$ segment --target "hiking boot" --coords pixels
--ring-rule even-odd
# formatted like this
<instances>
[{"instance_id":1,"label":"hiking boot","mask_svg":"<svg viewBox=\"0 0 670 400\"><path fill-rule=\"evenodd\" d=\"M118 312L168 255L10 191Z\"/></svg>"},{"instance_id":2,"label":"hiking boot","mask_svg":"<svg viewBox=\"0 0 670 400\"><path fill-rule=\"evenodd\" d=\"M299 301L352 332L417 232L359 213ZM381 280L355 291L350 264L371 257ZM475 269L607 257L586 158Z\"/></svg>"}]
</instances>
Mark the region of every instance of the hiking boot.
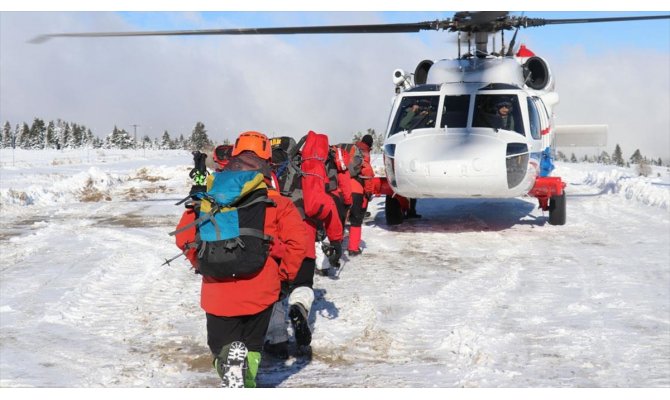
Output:
<instances>
[{"instance_id":1,"label":"hiking boot","mask_svg":"<svg viewBox=\"0 0 670 400\"><path fill-rule=\"evenodd\" d=\"M329 274L330 268L322 269L320 269L316 268L315 271L316 274L322 276L329 276Z\"/></svg>"},{"instance_id":2,"label":"hiking boot","mask_svg":"<svg viewBox=\"0 0 670 400\"><path fill-rule=\"evenodd\" d=\"M263 351L267 354L273 357L284 360L289 358L288 341L285 341L273 344L266 342L263 347Z\"/></svg>"},{"instance_id":3,"label":"hiking boot","mask_svg":"<svg viewBox=\"0 0 670 400\"><path fill-rule=\"evenodd\" d=\"M368 218L371 217L371 212L365 212L364 217L364 218Z\"/></svg>"},{"instance_id":4,"label":"hiking boot","mask_svg":"<svg viewBox=\"0 0 670 400\"><path fill-rule=\"evenodd\" d=\"M299 304L294 304L290 306L289 315L293 328L297 345L300 346L309 346L311 342L312 334L309 326L307 312L303 306Z\"/></svg>"},{"instance_id":5,"label":"hiking boot","mask_svg":"<svg viewBox=\"0 0 670 400\"><path fill-rule=\"evenodd\" d=\"M359 255L363 254L363 250L359 249L355 250L347 250L349 253L349 257L356 256L361 256Z\"/></svg>"},{"instance_id":6,"label":"hiking boot","mask_svg":"<svg viewBox=\"0 0 670 400\"><path fill-rule=\"evenodd\" d=\"M409 211L406 215L405 219L406 218L408 219L415 218L422 218L422 215L418 214L414 211Z\"/></svg>"},{"instance_id":7,"label":"hiking boot","mask_svg":"<svg viewBox=\"0 0 670 400\"><path fill-rule=\"evenodd\" d=\"M248 351L244 343L237 341L229 344L227 354L224 350L225 358L223 360L221 356L215 358L214 363L216 369L222 379L221 387L230 388L244 388L244 376L246 372L246 359Z\"/></svg>"}]
</instances>

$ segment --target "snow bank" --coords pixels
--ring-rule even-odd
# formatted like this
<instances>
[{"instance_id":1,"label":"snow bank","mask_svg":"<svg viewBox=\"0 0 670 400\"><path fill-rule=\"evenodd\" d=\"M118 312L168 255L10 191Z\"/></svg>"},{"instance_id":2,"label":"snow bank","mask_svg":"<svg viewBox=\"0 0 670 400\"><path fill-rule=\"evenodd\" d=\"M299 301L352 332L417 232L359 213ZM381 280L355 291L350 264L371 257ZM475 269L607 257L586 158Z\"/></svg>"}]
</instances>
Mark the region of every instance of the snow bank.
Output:
<instances>
[{"instance_id":1,"label":"snow bank","mask_svg":"<svg viewBox=\"0 0 670 400\"><path fill-rule=\"evenodd\" d=\"M662 182L655 178L650 178L633 175L630 171L618 169L603 170L589 171L583 183L589 185L599 188L603 194L609 193L625 197L626 199L638 201L644 204L667 209L670 204L670 185Z\"/></svg>"}]
</instances>

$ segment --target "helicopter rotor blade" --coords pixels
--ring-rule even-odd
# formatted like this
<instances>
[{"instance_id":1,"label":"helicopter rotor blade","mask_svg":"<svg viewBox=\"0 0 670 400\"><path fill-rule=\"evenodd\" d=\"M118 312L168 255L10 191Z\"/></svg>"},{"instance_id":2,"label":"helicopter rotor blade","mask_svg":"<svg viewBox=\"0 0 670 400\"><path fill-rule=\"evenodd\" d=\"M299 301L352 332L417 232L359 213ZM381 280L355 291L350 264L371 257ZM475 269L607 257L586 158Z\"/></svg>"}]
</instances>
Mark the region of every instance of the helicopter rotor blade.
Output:
<instances>
[{"instance_id":1,"label":"helicopter rotor blade","mask_svg":"<svg viewBox=\"0 0 670 400\"><path fill-rule=\"evenodd\" d=\"M590 23L669 19L670 15L652 16L617 17L596 18L550 19L509 16L507 11L490 11L468 12L456 12L452 21L449 19L411 23L318 26L290 27L252 28L157 31L56 33L40 35L30 40L29 43L42 43L52 38L61 37L86 37L90 38L111 37L168 36L213 35L273 35L296 34L355 34L378 33L414 33L424 30L441 30L453 32L495 32L520 28L562 24Z\"/></svg>"},{"instance_id":2,"label":"helicopter rotor blade","mask_svg":"<svg viewBox=\"0 0 670 400\"><path fill-rule=\"evenodd\" d=\"M566 24L589 23L612 22L617 22L662 19L670 19L670 15L661 15L659 16L643 16L621 17L586 18L566 19L553 19L531 18L524 17L518 18L513 26L532 27L548 25Z\"/></svg>"},{"instance_id":3,"label":"helicopter rotor blade","mask_svg":"<svg viewBox=\"0 0 670 400\"><path fill-rule=\"evenodd\" d=\"M261 35L296 34L351 34L374 33L407 33L418 32L422 30L443 30L449 28L450 24L449 19L414 23L375 24L359 25L316 26L294 27L254 28L220 29L186 30L121 32L94 32L72 33L61 33L40 35L30 40L29 43L42 43L52 38L61 37L86 37L90 38L111 37L163 36L211 35Z\"/></svg>"}]
</instances>

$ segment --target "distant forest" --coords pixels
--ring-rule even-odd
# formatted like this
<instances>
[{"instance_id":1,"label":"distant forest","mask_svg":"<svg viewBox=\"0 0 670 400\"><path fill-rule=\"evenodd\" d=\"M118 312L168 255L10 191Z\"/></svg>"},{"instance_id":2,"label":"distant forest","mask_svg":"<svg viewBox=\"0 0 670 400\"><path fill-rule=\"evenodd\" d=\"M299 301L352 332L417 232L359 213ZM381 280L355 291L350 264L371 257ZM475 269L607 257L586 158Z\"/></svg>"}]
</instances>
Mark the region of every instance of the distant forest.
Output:
<instances>
[{"instance_id":1,"label":"distant forest","mask_svg":"<svg viewBox=\"0 0 670 400\"><path fill-rule=\"evenodd\" d=\"M177 138L172 138L166 129L160 138L152 139L145 135L138 140L126 130L115 127L104 139L95 136L92 131L83 125L61 120L45 122L39 118L35 118L30 126L25 122L12 126L8 120L3 124L0 148L15 148L36 150L43 149L93 148L122 149L142 148L149 149L174 149L197 150L211 149L214 145L208 136L203 122L197 122L188 138L181 134ZM557 151L555 160L569 162L584 162L623 166L638 165L638 171L645 172L650 165L663 166L661 158L651 160L641 154L640 150L636 149L628 159L624 158L621 147L617 144L612 154L603 151L597 156L584 156L579 160L573 152L569 158L561 151ZM380 153L383 140L382 135L376 133L374 129L367 129L366 133L372 135L374 140L373 153ZM352 135L352 141L358 141L365 134L360 131ZM227 140L222 144L228 144Z\"/></svg>"},{"instance_id":2,"label":"distant forest","mask_svg":"<svg viewBox=\"0 0 670 400\"><path fill-rule=\"evenodd\" d=\"M157 149L177 149L198 150L208 148L213 145L202 122L197 122L190 136L186 139L182 134L173 139L166 129L161 138L150 139L147 135L136 139L134 135L123 129L114 128L104 139L97 137L87 126L61 120L46 122L39 118L35 118L30 126L25 122L13 126L8 120L3 124L0 148L15 148L35 150L44 149L103 148L128 149L136 148Z\"/></svg>"}]
</instances>

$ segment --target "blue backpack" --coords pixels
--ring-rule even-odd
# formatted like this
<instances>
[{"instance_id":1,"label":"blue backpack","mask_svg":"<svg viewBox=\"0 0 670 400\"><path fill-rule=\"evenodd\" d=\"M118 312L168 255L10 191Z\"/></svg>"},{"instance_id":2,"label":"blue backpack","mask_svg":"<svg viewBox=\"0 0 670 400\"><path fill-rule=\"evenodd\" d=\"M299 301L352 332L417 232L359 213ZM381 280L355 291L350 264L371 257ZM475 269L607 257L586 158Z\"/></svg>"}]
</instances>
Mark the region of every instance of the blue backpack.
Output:
<instances>
[{"instance_id":1,"label":"blue backpack","mask_svg":"<svg viewBox=\"0 0 670 400\"><path fill-rule=\"evenodd\" d=\"M197 248L198 270L202 275L218 278L242 278L254 275L263 268L269 254L272 237L264 233L266 207L276 205L268 196L267 187L264 181L263 174L258 171L232 171L227 170L214 173L207 178L207 190L190 194L191 198L200 200L199 208L196 206L198 218L193 222L171 233L172 236L195 225L197 230L196 241L191 245Z\"/></svg>"}]
</instances>

